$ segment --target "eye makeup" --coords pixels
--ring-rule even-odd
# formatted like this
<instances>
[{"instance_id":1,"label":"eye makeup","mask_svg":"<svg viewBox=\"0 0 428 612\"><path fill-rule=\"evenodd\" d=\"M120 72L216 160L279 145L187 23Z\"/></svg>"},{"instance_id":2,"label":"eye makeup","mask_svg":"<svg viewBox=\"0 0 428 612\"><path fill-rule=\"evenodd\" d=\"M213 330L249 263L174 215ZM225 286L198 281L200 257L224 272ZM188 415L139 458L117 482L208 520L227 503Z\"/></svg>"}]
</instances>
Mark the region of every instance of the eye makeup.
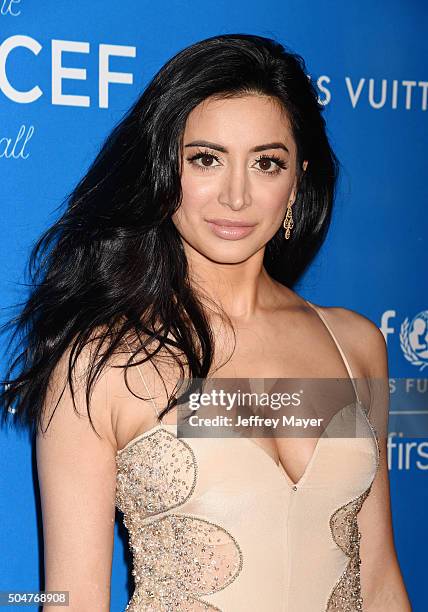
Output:
<instances>
[{"instance_id":1,"label":"eye makeup","mask_svg":"<svg viewBox=\"0 0 428 612\"><path fill-rule=\"evenodd\" d=\"M278 156L273 154L261 154L255 161L256 164L265 161L272 162L276 165L276 169L272 170L268 170L260 168L257 170L266 175L278 175L282 171L288 169L288 164ZM219 157L208 150L202 150L204 151L199 151L193 155L186 158L189 163L202 171L207 171L216 167L217 166L206 166L196 163L199 159L206 158L210 158L220 162Z\"/></svg>"}]
</instances>

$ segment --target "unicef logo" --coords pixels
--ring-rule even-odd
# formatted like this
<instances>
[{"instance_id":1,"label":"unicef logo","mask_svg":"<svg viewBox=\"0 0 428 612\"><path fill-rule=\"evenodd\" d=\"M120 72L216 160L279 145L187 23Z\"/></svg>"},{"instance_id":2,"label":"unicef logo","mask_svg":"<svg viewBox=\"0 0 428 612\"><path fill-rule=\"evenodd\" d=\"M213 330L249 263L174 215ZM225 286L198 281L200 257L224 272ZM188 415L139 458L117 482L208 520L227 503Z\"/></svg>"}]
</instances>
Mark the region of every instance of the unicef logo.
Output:
<instances>
[{"instance_id":1,"label":"unicef logo","mask_svg":"<svg viewBox=\"0 0 428 612\"><path fill-rule=\"evenodd\" d=\"M421 372L428 364L428 309L417 314L409 324L408 316L403 322L400 329L400 344L405 358L413 365L419 367Z\"/></svg>"}]
</instances>

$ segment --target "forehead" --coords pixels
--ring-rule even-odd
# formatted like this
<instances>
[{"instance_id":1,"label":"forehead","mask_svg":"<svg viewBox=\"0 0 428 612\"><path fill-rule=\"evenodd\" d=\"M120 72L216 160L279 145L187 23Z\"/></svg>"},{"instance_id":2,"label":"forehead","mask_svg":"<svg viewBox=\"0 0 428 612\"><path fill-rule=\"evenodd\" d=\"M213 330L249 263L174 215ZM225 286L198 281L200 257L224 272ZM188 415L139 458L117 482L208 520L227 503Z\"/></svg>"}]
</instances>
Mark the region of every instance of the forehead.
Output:
<instances>
[{"instance_id":1,"label":"forehead","mask_svg":"<svg viewBox=\"0 0 428 612\"><path fill-rule=\"evenodd\" d=\"M247 95L245 96L221 99L215 98L207 98L192 110L187 119L184 134L186 138L199 138L210 139L230 145L237 144L252 146L278 140L281 136L292 148L294 144L290 123L285 110L279 101L272 97L257 95Z\"/></svg>"}]
</instances>

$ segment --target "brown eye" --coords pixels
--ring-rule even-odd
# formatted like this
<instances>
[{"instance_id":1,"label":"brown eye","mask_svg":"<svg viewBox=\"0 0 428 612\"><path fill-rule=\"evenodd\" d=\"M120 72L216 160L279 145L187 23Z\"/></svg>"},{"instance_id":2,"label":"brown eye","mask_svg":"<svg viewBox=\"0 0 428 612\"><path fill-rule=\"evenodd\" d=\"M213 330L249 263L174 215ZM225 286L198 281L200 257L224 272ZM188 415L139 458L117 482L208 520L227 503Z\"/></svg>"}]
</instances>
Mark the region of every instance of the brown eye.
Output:
<instances>
[{"instance_id":1,"label":"brown eye","mask_svg":"<svg viewBox=\"0 0 428 612\"><path fill-rule=\"evenodd\" d=\"M259 171L268 175L276 175L287 168L287 164L280 158L274 155L269 156L267 155L262 155L255 161L259 166Z\"/></svg>"},{"instance_id":2,"label":"brown eye","mask_svg":"<svg viewBox=\"0 0 428 612\"><path fill-rule=\"evenodd\" d=\"M270 169L271 167L272 161L269 159L263 159L259 162L261 169L266 171Z\"/></svg>"},{"instance_id":3,"label":"brown eye","mask_svg":"<svg viewBox=\"0 0 428 612\"><path fill-rule=\"evenodd\" d=\"M206 154L199 158L204 166L208 166L212 165L213 157L213 156Z\"/></svg>"},{"instance_id":4,"label":"brown eye","mask_svg":"<svg viewBox=\"0 0 428 612\"><path fill-rule=\"evenodd\" d=\"M211 154L208 152L198 152L198 153L186 159L190 162L189 163L197 168L202 171L210 170L212 168L217 167L211 163L214 159L219 163L219 158L215 155Z\"/></svg>"}]
</instances>

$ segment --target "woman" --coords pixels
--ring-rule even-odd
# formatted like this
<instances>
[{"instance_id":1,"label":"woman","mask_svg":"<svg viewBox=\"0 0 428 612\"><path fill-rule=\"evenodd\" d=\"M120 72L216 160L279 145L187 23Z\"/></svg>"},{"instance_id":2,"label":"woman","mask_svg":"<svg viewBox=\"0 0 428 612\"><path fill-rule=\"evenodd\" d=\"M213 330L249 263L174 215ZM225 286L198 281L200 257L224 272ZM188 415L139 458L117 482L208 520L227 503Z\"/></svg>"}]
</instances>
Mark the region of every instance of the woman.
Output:
<instances>
[{"instance_id":1,"label":"woman","mask_svg":"<svg viewBox=\"0 0 428 612\"><path fill-rule=\"evenodd\" d=\"M23 352L16 358L22 369L3 394L3 405L15 407L17 419L37 433L37 457L44 525L46 590L70 590L70 611L109 610L115 504L123 513L134 558L135 592L126 610L200 610L294 612L370 610L396 612L410 609L393 544L385 438L375 436L387 428L387 407L376 413L363 407L378 404L366 385L358 391L354 379L387 380L387 356L382 334L371 321L351 310L311 305L291 289L317 253L325 237L331 214L338 164L328 142L315 89L307 77L303 60L268 38L241 34L212 37L186 48L166 63L104 144L94 163L69 198L67 212L38 242L31 258L38 282L16 325L26 333ZM257 440L181 439L176 436L176 393L179 376L204 379L215 373L217 378L329 378L351 377L355 394L353 415L366 434L359 439L265 438Z\"/></svg>"}]
</instances>

